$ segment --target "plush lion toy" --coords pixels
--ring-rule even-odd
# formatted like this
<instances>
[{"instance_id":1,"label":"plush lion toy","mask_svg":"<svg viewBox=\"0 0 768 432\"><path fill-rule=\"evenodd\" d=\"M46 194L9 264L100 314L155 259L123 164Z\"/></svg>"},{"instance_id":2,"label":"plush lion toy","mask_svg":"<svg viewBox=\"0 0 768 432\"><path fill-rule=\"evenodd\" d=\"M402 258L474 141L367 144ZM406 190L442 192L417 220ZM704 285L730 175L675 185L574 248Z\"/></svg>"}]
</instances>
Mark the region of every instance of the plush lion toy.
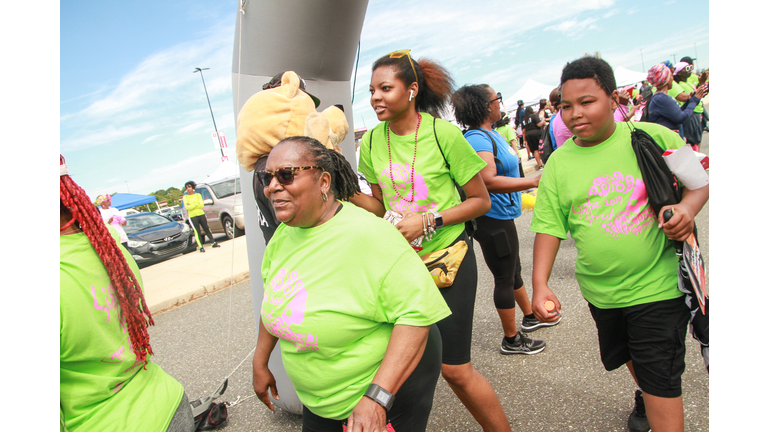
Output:
<instances>
[{"instance_id":1,"label":"plush lion toy","mask_svg":"<svg viewBox=\"0 0 768 432\"><path fill-rule=\"evenodd\" d=\"M349 128L344 112L338 106L331 106L319 113L315 110L315 103L310 95L301 89L302 80L294 71L287 71L282 75L281 86L261 91L251 96L241 109L237 121L236 153L240 165L248 171L252 171L257 160L270 152L275 145L286 137L305 135L315 138L327 147L340 151L339 145L347 135Z\"/></svg>"}]
</instances>

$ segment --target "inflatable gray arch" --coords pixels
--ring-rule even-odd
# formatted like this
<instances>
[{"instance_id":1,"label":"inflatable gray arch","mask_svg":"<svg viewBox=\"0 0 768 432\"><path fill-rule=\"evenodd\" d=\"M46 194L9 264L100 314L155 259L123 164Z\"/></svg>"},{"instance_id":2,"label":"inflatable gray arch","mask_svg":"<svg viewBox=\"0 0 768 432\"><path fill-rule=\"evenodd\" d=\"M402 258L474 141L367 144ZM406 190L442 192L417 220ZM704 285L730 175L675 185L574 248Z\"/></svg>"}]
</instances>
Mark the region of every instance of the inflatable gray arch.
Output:
<instances>
[{"instance_id":1,"label":"inflatable gray arch","mask_svg":"<svg viewBox=\"0 0 768 432\"><path fill-rule=\"evenodd\" d=\"M235 31L232 74L233 99L235 118L246 101L277 73L292 69L305 80L307 91L321 99L318 112L334 104L343 104L350 131L341 145L342 152L356 170L350 78L352 77L355 58L368 0L239 0ZM252 181L253 173L239 167L244 211L254 313L257 326L263 295L263 286L260 273L265 244L259 225L259 211L254 198ZM276 379L280 401L272 400L273 404L291 413L300 414L303 408L283 367L280 349L275 349L270 357L269 366Z\"/></svg>"}]
</instances>

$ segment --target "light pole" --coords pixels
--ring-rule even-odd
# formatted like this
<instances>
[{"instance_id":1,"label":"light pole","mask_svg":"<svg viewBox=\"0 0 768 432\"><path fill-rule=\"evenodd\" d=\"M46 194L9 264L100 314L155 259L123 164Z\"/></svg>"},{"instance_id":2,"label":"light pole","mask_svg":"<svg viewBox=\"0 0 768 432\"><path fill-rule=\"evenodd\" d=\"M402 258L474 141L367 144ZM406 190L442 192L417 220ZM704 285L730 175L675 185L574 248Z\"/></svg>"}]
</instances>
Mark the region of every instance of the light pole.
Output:
<instances>
[{"instance_id":1,"label":"light pole","mask_svg":"<svg viewBox=\"0 0 768 432\"><path fill-rule=\"evenodd\" d=\"M204 79L202 70L209 70L209 68L201 68L197 67L193 72L194 73L201 72L201 77L204 87L205 92L212 118L216 135L217 142L219 142L219 148L221 152L222 160L224 156L223 150L221 147L221 143L216 125L215 120L207 90Z\"/></svg>"},{"instance_id":2,"label":"light pole","mask_svg":"<svg viewBox=\"0 0 768 432\"><path fill-rule=\"evenodd\" d=\"M644 64L643 54L642 53L643 49L640 49L641 55L641 60L643 68L643 71L645 71Z\"/></svg>"},{"instance_id":3,"label":"light pole","mask_svg":"<svg viewBox=\"0 0 768 432\"><path fill-rule=\"evenodd\" d=\"M124 181L126 185L126 190L127 188L129 195L130 193L130 191L128 187L128 182L126 181Z\"/></svg>"},{"instance_id":4,"label":"light pole","mask_svg":"<svg viewBox=\"0 0 768 432\"><path fill-rule=\"evenodd\" d=\"M696 43L694 43L695 57L696 60L693 61L695 62L698 58L696 47Z\"/></svg>"},{"instance_id":5,"label":"light pole","mask_svg":"<svg viewBox=\"0 0 768 432\"><path fill-rule=\"evenodd\" d=\"M673 56L673 67L676 63L677 64L676 58L676 54L672 54Z\"/></svg>"}]
</instances>

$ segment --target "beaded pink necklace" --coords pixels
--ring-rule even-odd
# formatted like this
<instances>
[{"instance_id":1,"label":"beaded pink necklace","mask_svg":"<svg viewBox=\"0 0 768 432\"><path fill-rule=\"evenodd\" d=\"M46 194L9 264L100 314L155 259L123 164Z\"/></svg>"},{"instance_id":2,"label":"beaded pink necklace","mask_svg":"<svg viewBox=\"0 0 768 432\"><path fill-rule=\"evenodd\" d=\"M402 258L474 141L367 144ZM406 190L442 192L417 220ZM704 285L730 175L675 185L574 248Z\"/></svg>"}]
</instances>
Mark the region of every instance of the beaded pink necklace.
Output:
<instances>
[{"instance_id":1,"label":"beaded pink necklace","mask_svg":"<svg viewBox=\"0 0 768 432\"><path fill-rule=\"evenodd\" d=\"M392 162L390 142L390 135L389 122L386 123L386 130L389 159L389 173L393 188L399 198L403 199L409 202L416 202L415 189L415 180L414 176L415 172L415 163L418 139L418 131L422 118L421 114L417 112L418 119L414 142L414 154L411 166L411 174L410 179L412 184L411 191L411 198L410 200L400 195L398 191L395 187L395 182L392 173Z\"/></svg>"}]
</instances>

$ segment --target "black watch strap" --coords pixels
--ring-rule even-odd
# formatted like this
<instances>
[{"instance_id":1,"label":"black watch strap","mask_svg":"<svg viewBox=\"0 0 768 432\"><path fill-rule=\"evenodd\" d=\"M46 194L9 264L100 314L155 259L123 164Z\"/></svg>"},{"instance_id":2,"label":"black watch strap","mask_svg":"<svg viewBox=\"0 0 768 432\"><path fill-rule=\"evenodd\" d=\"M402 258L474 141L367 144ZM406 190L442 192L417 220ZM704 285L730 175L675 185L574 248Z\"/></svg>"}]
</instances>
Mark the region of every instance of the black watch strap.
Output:
<instances>
[{"instance_id":1,"label":"black watch strap","mask_svg":"<svg viewBox=\"0 0 768 432\"><path fill-rule=\"evenodd\" d=\"M380 405L385 408L388 412L392 406L394 402L395 397L390 393L379 385L372 383L368 388L364 396L366 396L370 398Z\"/></svg>"}]
</instances>

